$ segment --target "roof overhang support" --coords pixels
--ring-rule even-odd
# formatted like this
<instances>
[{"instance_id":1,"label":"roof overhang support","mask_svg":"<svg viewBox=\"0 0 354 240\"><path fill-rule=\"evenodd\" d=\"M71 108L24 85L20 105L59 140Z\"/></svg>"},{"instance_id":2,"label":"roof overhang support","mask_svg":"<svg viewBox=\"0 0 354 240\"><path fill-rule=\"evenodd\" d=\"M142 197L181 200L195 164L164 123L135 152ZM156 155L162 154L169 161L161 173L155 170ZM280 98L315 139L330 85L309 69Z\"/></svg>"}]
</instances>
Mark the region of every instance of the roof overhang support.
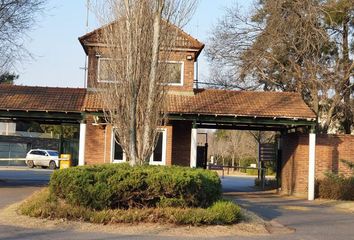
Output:
<instances>
[{"instance_id":1,"label":"roof overhang support","mask_svg":"<svg viewBox=\"0 0 354 240\"><path fill-rule=\"evenodd\" d=\"M203 129L214 129L233 130L242 130L261 131L279 131L286 130L286 128L283 128L279 126L270 126L272 127L261 125L262 126L250 125L237 125L231 124L233 125L227 124L197 124L198 128Z\"/></svg>"},{"instance_id":2,"label":"roof overhang support","mask_svg":"<svg viewBox=\"0 0 354 240\"><path fill-rule=\"evenodd\" d=\"M26 120L30 120L43 122L47 122L70 123L78 123L83 119L83 115L82 113L74 112L76 113L68 112L61 112L39 111L30 111L8 110L0 110L0 119L2 118L7 119Z\"/></svg>"},{"instance_id":3,"label":"roof overhang support","mask_svg":"<svg viewBox=\"0 0 354 240\"><path fill-rule=\"evenodd\" d=\"M311 127L316 124L315 119L298 119L282 118L268 117L270 118L262 117L256 117L234 116L205 115L185 114L169 114L168 117L169 120L184 121L195 121L202 129L204 124L205 128L212 128L216 127L217 128L225 127L231 129L241 128L239 130L246 130L252 128L259 130L263 129L271 131L276 130L296 128L297 127ZM224 126L220 125L224 123Z\"/></svg>"}]
</instances>

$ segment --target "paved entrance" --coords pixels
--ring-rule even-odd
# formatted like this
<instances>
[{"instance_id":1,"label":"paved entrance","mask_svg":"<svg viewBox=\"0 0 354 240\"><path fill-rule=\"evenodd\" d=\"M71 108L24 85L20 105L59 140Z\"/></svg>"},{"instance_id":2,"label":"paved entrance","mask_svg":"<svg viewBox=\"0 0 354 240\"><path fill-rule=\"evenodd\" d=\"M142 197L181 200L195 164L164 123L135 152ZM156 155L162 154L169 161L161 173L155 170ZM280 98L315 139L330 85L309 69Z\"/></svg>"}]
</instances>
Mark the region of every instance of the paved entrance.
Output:
<instances>
[{"instance_id":1,"label":"paved entrance","mask_svg":"<svg viewBox=\"0 0 354 240\"><path fill-rule=\"evenodd\" d=\"M334 240L346 240L353 239L354 233L354 214L339 212L333 209L315 202L293 198L284 197L280 197L273 192L252 192L253 177L226 177L222 180L224 189L225 196L234 200L244 207L256 213L263 218L274 223L269 229L274 234L263 236L255 236L251 237L243 236L237 236L211 239L244 239L281 240L285 239L290 240ZM3 225L0 224L0 240L5 239L19 240L26 239L104 239L196 239L206 239L204 238L170 237L165 237L153 235L141 236L125 236L118 234L111 234L98 231L88 232L78 232L71 228L65 229L55 229L51 230L38 228L25 228ZM6 206L21 200L42 186L47 184L51 173L51 171L39 169L30 170L25 168L21 169L8 169L0 168L0 179L6 179L0 182L0 209Z\"/></svg>"},{"instance_id":2,"label":"paved entrance","mask_svg":"<svg viewBox=\"0 0 354 240\"><path fill-rule=\"evenodd\" d=\"M273 191L257 192L251 190L253 189L245 186L249 184L249 179L242 177L227 177L223 180L224 188L224 195L228 198L232 199L245 208L255 213L264 219L272 223L268 230L274 233L270 236L258 238L244 238L247 239L294 239L316 240L314 239L326 240L341 239L345 240L350 239L354 239L354 213L341 212L331 207L321 204L317 201L311 201L290 197L281 197Z\"/></svg>"}]
</instances>

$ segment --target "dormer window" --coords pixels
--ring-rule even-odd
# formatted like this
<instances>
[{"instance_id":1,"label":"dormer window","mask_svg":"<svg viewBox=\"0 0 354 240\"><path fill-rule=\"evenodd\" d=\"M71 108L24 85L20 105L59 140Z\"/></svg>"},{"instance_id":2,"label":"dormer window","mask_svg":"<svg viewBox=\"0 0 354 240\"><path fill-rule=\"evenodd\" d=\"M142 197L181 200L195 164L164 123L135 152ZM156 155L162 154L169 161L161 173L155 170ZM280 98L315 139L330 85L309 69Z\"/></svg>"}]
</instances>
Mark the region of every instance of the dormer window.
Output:
<instances>
[{"instance_id":1,"label":"dormer window","mask_svg":"<svg viewBox=\"0 0 354 240\"><path fill-rule=\"evenodd\" d=\"M169 85L176 86L183 86L184 78L184 62L180 61L167 61L166 64L166 71L168 75L169 73Z\"/></svg>"},{"instance_id":2,"label":"dormer window","mask_svg":"<svg viewBox=\"0 0 354 240\"><path fill-rule=\"evenodd\" d=\"M109 65L111 60L113 59L107 58L100 58L99 56L98 60L97 79L98 82L103 83L112 83L114 78L113 74L112 76L112 71L110 71L110 67Z\"/></svg>"}]
</instances>

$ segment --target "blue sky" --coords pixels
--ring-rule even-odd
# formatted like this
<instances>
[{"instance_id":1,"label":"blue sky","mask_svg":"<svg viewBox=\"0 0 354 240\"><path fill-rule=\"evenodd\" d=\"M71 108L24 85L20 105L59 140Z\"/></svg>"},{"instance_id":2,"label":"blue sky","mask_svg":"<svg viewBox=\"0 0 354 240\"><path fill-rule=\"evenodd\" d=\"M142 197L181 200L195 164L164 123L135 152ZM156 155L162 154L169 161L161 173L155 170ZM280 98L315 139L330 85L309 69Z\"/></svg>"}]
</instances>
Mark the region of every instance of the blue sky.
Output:
<instances>
[{"instance_id":1,"label":"blue sky","mask_svg":"<svg viewBox=\"0 0 354 240\"><path fill-rule=\"evenodd\" d=\"M86 29L85 25L86 19L86 0L49 0L48 8L40 18L36 29L28 34L30 38L27 44L28 50L34 55L35 59L18 65L17 70L20 77L15 84L38 86L84 87L84 71L80 68L84 67L85 56L82 48L78 41L78 37L85 34ZM189 33L193 36L206 44L212 28L223 15L224 8L233 4L238 4L246 9L254 1L250 0L200 0L197 10L191 21L185 29ZM199 60L199 72L201 82L208 74L208 66L204 54L202 54ZM90 31L97 26L92 18L90 21Z\"/></svg>"}]
</instances>

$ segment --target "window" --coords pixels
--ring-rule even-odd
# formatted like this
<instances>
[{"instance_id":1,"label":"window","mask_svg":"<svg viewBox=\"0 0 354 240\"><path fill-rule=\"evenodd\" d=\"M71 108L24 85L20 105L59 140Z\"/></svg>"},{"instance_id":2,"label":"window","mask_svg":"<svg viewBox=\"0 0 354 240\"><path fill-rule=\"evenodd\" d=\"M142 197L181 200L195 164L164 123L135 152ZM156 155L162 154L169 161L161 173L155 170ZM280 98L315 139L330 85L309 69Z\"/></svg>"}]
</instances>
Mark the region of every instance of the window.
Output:
<instances>
[{"instance_id":1,"label":"window","mask_svg":"<svg viewBox=\"0 0 354 240\"><path fill-rule=\"evenodd\" d=\"M183 81L184 63L182 62L176 62L168 61L170 62L166 62L166 71L168 75L169 79L169 84L172 85L178 85L182 86L183 85Z\"/></svg>"},{"instance_id":2,"label":"window","mask_svg":"<svg viewBox=\"0 0 354 240\"><path fill-rule=\"evenodd\" d=\"M156 162L162 162L163 148L163 135L160 131L158 138L157 144L153 153L153 160Z\"/></svg>"},{"instance_id":3,"label":"window","mask_svg":"<svg viewBox=\"0 0 354 240\"><path fill-rule=\"evenodd\" d=\"M112 72L110 69L110 63L111 59L107 58L98 58L98 71L97 75L98 77L97 81L100 82L107 82L105 83L113 82L114 77L113 76Z\"/></svg>"},{"instance_id":4,"label":"window","mask_svg":"<svg viewBox=\"0 0 354 240\"><path fill-rule=\"evenodd\" d=\"M115 139L115 136L116 138L114 131L112 131L112 145L111 149L112 155L112 162L115 163L125 162L126 161L126 157L124 152L120 144L119 145Z\"/></svg>"},{"instance_id":5,"label":"window","mask_svg":"<svg viewBox=\"0 0 354 240\"><path fill-rule=\"evenodd\" d=\"M56 151L47 151L50 156L55 156L53 157L59 156L59 153Z\"/></svg>"},{"instance_id":6,"label":"window","mask_svg":"<svg viewBox=\"0 0 354 240\"><path fill-rule=\"evenodd\" d=\"M167 137L166 129L161 129L159 133L157 142L153 153L150 159L150 164L153 165L165 165L166 163L166 139L167 141L166 135Z\"/></svg>"},{"instance_id":7,"label":"window","mask_svg":"<svg viewBox=\"0 0 354 240\"><path fill-rule=\"evenodd\" d=\"M114 150L114 161L124 161L124 153L122 148L121 145L120 145L116 142L115 141Z\"/></svg>"},{"instance_id":8,"label":"window","mask_svg":"<svg viewBox=\"0 0 354 240\"><path fill-rule=\"evenodd\" d=\"M45 152L36 150L35 151L31 151L31 153L29 154L36 155L44 156L47 154Z\"/></svg>"},{"instance_id":9,"label":"window","mask_svg":"<svg viewBox=\"0 0 354 240\"><path fill-rule=\"evenodd\" d=\"M150 158L150 164L153 165L165 165L166 163L166 138L167 134L166 133L166 129L161 129L158 137L157 144L153 153ZM126 156L121 146L115 141L114 136L114 131L112 134L112 149L111 147L112 153L112 162L115 163L121 163L126 162Z\"/></svg>"},{"instance_id":10,"label":"window","mask_svg":"<svg viewBox=\"0 0 354 240\"><path fill-rule=\"evenodd\" d=\"M0 135L11 135L15 133L16 131L16 123L8 122L0 122Z\"/></svg>"}]
</instances>

